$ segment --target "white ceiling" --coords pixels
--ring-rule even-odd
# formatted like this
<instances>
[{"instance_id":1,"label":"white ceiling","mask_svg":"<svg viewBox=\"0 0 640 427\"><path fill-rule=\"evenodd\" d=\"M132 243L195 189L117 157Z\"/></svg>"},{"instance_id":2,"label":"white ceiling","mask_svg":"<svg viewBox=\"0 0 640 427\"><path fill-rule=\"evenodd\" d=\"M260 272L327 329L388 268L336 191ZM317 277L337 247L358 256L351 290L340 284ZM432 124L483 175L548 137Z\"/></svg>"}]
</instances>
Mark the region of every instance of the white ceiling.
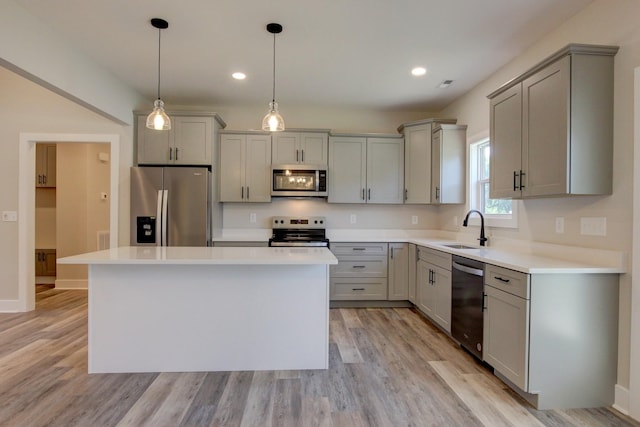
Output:
<instances>
[{"instance_id":1,"label":"white ceiling","mask_svg":"<svg viewBox=\"0 0 640 427\"><path fill-rule=\"evenodd\" d=\"M273 38L264 28L268 22L279 22L285 29L276 37L276 99L282 106L295 104L423 111L439 110L483 80L542 36L588 5L592 0L220 0L66 0L62 2L47 0L16 0L25 8L132 87L151 100L157 96L157 30L150 25L149 18L160 17L169 21L169 28L162 31L162 78L161 93L166 105L189 105L200 106L264 102L266 107L271 98ZM410 76L410 69L419 64L429 69L426 76L419 78ZM244 71L248 77L242 82L229 77L233 71ZM445 79L455 80L448 89L436 88Z\"/></svg>"}]
</instances>

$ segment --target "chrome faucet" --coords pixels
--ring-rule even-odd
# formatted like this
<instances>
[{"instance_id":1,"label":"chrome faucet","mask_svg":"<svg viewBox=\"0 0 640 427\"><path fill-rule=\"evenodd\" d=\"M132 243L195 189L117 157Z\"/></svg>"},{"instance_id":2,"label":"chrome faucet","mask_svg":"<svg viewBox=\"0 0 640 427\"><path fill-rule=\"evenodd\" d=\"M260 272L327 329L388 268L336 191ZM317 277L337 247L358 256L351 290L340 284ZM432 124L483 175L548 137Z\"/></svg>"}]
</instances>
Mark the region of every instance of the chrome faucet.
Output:
<instances>
[{"instance_id":1,"label":"chrome faucet","mask_svg":"<svg viewBox=\"0 0 640 427\"><path fill-rule=\"evenodd\" d=\"M472 213L476 213L480 216L481 222L480 236L478 240L480 241L480 246L485 246L485 241L486 243L489 239L485 237L484 222L484 217L483 215L480 211L473 209L467 213L465 217L462 225L467 228L468 224L469 217Z\"/></svg>"}]
</instances>

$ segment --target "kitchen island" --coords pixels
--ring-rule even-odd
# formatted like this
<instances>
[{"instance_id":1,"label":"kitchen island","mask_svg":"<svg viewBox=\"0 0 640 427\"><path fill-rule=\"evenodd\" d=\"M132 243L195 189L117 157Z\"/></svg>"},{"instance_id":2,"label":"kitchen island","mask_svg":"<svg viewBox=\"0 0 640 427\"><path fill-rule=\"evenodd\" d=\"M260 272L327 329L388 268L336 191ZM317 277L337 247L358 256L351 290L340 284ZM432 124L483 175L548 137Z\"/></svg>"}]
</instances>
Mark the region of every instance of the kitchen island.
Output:
<instances>
[{"instance_id":1,"label":"kitchen island","mask_svg":"<svg viewBox=\"0 0 640 427\"><path fill-rule=\"evenodd\" d=\"M58 259L59 264L85 264L89 265L88 332L88 369L90 373L323 369L328 368L329 312L329 266L338 262L327 248L157 247L121 247Z\"/></svg>"}]
</instances>

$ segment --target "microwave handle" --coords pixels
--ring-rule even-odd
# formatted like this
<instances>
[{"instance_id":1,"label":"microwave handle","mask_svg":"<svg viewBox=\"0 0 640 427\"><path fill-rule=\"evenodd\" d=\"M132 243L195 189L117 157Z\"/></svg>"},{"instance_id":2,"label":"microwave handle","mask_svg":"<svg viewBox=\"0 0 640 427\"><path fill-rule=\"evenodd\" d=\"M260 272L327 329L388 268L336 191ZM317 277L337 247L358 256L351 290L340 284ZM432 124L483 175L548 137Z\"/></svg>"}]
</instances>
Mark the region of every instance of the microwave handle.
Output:
<instances>
[{"instance_id":1,"label":"microwave handle","mask_svg":"<svg viewBox=\"0 0 640 427\"><path fill-rule=\"evenodd\" d=\"M319 190L319 184L320 186L319 178L320 174L319 170L316 170L315 173L315 191L318 192ZM304 155L303 156L303 162L304 160ZM304 153L304 151L302 152Z\"/></svg>"}]
</instances>

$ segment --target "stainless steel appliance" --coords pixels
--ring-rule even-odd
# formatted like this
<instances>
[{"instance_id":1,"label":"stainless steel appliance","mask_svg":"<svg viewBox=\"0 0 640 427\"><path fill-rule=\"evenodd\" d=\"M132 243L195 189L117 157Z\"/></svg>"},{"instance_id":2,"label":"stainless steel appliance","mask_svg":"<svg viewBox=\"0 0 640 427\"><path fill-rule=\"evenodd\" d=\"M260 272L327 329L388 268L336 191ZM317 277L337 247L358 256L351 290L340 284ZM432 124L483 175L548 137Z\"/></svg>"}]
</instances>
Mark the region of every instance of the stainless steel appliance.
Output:
<instances>
[{"instance_id":1,"label":"stainless steel appliance","mask_svg":"<svg viewBox=\"0 0 640 427\"><path fill-rule=\"evenodd\" d=\"M323 217L273 217L272 222L273 235L269 240L269 246L276 247L329 247L329 241L326 237L325 225L327 220Z\"/></svg>"},{"instance_id":2,"label":"stainless steel appliance","mask_svg":"<svg viewBox=\"0 0 640 427\"><path fill-rule=\"evenodd\" d=\"M272 165L272 179L271 196L297 197L327 197L327 170L326 166L310 165Z\"/></svg>"},{"instance_id":3,"label":"stainless steel appliance","mask_svg":"<svg viewBox=\"0 0 640 427\"><path fill-rule=\"evenodd\" d=\"M483 324L484 296L484 263L455 255L452 256L452 307L451 314L452 318L451 329L452 337L475 356L482 360Z\"/></svg>"},{"instance_id":4,"label":"stainless steel appliance","mask_svg":"<svg viewBox=\"0 0 640 427\"><path fill-rule=\"evenodd\" d=\"M146 166L131 168L131 237L130 241L132 246L148 245L167 246L210 246L210 226L211 222L209 196L210 170L205 167L179 167Z\"/></svg>"}]
</instances>

